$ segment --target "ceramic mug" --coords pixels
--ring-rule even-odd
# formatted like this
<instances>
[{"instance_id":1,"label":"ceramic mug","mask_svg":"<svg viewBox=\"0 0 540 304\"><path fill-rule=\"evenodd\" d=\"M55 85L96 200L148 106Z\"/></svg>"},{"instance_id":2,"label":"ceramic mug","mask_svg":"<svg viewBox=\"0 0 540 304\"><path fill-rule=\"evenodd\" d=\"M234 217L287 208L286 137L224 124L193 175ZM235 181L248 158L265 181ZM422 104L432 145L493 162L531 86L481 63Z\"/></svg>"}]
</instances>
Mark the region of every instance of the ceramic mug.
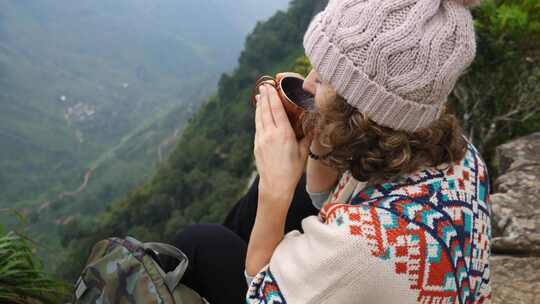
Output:
<instances>
[{"instance_id":1,"label":"ceramic mug","mask_svg":"<svg viewBox=\"0 0 540 304\"><path fill-rule=\"evenodd\" d=\"M303 90L304 77L298 73L288 72L280 73L274 78L270 76L263 76L258 79L252 93L251 102L254 107L257 101L255 97L259 92L259 87L264 84L268 84L272 86L276 89L287 114L289 120L298 140L299 139L303 138L304 134L302 126L302 122L306 111L310 111L313 110L314 104L314 96L310 93Z\"/></svg>"}]
</instances>

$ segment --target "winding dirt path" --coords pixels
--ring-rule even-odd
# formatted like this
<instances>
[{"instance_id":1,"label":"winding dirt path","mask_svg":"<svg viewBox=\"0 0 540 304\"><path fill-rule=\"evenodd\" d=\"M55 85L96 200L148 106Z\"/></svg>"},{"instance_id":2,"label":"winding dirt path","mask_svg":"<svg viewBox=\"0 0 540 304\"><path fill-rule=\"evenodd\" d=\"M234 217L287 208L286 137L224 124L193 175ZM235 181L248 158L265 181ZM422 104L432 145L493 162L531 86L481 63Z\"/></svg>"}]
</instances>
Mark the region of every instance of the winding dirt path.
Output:
<instances>
[{"instance_id":1,"label":"winding dirt path","mask_svg":"<svg viewBox=\"0 0 540 304\"><path fill-rule=\"evenodd\" d=\"M86 172L82 182L78 188L72 191L63 191L57 196L56 200L61 200L67 197L76 197L86 189L92 177L94 172L104 160L114 154L112 151L117 149L115 148L107 153L106 154L107 157L102 157L94 162ZM171 136L165 138L159 145L157 149L158 159L158 163L161 163L164 159L164 150L171 145L175 143L182 128L177 128ZM48 208L51 204L53 200L48 200L41 204L39 208L39 213L43 210Z\"/></svg>"},{"instance_id":2,"label":"winding dirt path","mask_svg":"<svg viewBox=\"0 0 540 304\"><path fill-rule=\"evenodd\" d=\"M96 168L95 166L92 166L85 174L83 182L75 191L67 191L63 192L58 195L58 199L60 200L66 197L72 197L76 196L86 189L86 188L93 173Z\"/></svg>"},{"instance_id":3,"label":"winding dirt path","mask_svg":"<svg viewBox=\"0 0 540 304\"><path fill-rule=\"evenodd\" d=\"M95 165L92 165L86 172L82 183L76 190L72 191L65 191L60 193L55 200L48 200L42 203L38 208L38 213L40 213L44 210L49 208L51 206L52 202L57 200L61 200L66 197L74 197L78 195L85 190L91 178L93 173L97 168Z\"/></svg>"}]
</instances>

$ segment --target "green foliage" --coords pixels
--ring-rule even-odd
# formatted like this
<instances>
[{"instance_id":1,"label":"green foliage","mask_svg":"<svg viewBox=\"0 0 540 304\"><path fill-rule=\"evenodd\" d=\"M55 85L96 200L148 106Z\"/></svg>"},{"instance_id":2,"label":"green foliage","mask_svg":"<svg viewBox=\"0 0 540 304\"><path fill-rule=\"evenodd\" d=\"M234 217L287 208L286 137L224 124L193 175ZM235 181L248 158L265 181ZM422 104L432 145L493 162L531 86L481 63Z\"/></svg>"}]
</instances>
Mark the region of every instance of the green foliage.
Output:
<instances>
[{"instance_id":1,"label":"green foliage","mask_svg":"<svg viewBox=\"0 0 540 304\"><path fill-rule=\"evenodd\" d=\"M474 11L478 40L477 56L471 68L459 82L454 91L452 103L462 120L466 132L480 150L485 158L492 164L495 147L511 139L540 130L540 2L536 0L485 0L481 6ZM492 177L496 177L496 167L490 165Z\"/></svg>"},{"instance_id":2,"label":"green foliage","mask_svg":"<svg viewBox=\"0 0 540 304\"><path fill-rule=\"evenodd\" d=\"M499 44L506 44L511 43L517 46L529 46L532 44L538 44L539 40L530 39L536 37L540 34L540 2L537 0L486 0L478 11L477 20L477 30L488 33Z\"/></svg>"},{"instance_id":3,"label":"green foliage","mask_svg":"<svg viewBox=\"0 0 540 304\"><path fill-rule=\"evenodd\" d=\"M41 264L36 259L32 247L28 241L12 232L0 236L0 302L5 303L26 303L37 300L43 303L58 304L67 291L66 285L50 278L43 271Z\"/></svg>"},{"instance_id":4,"label":"green foliage","mask_svg":"<svg viewBox=\"0 0 540 304\"><path fill-rule=\"evenodd\" d=\"M43 271L43 267L41 263L35 255L36 248L24 234L12 231L5 233L3 228L0 224L0 303L6 303L23 304L30 303L57 304L66 296L69 290L68 286L64 283L51 277ZM16 215L24 221L25 221L21 214Z\"/></svg>"},{"instance_id":5,"label":"green foliage","mask_svg":"<svg viewBox=\"0 0 540 304\"><path fill-rule=\"evenodd\" d=\"M313 68L307 56L304 55L299 58L295 61L295 66L293 67L293 71L302 75L307 76L308 74L312 69Z\"/></svg>"}]
</instances>

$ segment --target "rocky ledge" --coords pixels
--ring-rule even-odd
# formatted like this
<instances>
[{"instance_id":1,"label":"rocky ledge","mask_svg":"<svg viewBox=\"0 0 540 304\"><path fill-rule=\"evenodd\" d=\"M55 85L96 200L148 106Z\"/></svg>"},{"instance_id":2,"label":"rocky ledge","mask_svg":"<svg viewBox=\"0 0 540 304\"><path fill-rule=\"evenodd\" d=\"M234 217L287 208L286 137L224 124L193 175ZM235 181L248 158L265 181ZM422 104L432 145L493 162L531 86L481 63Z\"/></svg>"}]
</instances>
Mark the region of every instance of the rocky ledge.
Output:
<instances>
[{"instance_id":1,"label":"rocky ledge","mask_svg":"<svg viewBox=\"0 0 540 304\"><path fill-rule=\"evenodd\" d=\"M540 304L540 140L540 132L512 141L497 148L497 161L500 175L494 183L494 192L491 196L492 206L492 226L493 230L491 272L493 303L497 304L508 303L517 304L521 303L534 304Z\"/></svg>"}]
</instances>

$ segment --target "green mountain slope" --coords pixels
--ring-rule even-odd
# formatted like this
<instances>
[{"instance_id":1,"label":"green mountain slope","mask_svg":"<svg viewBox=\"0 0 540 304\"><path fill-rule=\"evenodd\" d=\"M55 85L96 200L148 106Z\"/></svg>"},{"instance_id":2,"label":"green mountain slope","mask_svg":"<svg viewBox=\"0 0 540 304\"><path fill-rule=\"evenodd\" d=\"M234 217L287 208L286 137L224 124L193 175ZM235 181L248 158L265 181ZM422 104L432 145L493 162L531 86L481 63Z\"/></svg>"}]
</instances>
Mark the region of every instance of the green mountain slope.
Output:
<instances>
[{"instance_id":1,"label":"green mountain slope","mask_svg":"<svg viewBox=\"0 0 540 304\"><path fill-rule=\"evenodd\" d=\"M67 277L73 277L80 268L89 247L96 240L107 236L129 234L144 239L164 240L191 222L219 222L244 189L254 168L252 164L253 114L249 105L249 97L252 86L258 75L293 68L297 59L303 55L302 37L314 13L324 7L326 1L296 0L291 3L288 12L278 12L266 22L258 24L255 29L248 37L237 68L231 75L226 74L221 77L217 94L210 99L193 118L184 131L172 155L151 180L116 204L98 218L96 222L69 222L63 229L63 242L72 252L65 264L73 267L62 267L61 272Z\"/></svg>"},{"instance_id":2,"label":"green mountain slope","mask_svg":"<svg viewBox=\"0 0 540 304\"><path fill-rule=\"evenodd\" d=\"M0 157L0 206L27 206L39 201L45 201L59 193L79 186L86 171L100 158L141 126L151 124L173 108L180 105L189 106L198 105L201 99L213 92L219 73L232 67L238 55L245 35L257 19L265 17L286 4L286 0L276 0L260 5L251 0L232 2L223 0L201 1L144 0L103 2L88 1L31 1L9 0L0 2L0 142L3 148Z\"/></svg>"},{"instance_id":3,"label":"green mountain slope","mask_svg":"<svg viewBox=\"0 0 540 304\"><path fill-rule=\"evenodd\" d=\"M60 247L57 227L75 221L85 223L115 200L150 178L158 166L171 153L185 124L206 98L214 92L221 72L231 69L236 62L246 35L259 19L268 17L279 8L286 7L288 0L274 0L262 3L253 0L227 1L121 0L117 1L7 0L0 3L0 148L0 208L16 208L31 220L29 235L49 249L43 253L50 268L59 257L54 249ZM0 214L0 221L10 227L15 223L8 215Z\"/></svg>"}]
</instances>

